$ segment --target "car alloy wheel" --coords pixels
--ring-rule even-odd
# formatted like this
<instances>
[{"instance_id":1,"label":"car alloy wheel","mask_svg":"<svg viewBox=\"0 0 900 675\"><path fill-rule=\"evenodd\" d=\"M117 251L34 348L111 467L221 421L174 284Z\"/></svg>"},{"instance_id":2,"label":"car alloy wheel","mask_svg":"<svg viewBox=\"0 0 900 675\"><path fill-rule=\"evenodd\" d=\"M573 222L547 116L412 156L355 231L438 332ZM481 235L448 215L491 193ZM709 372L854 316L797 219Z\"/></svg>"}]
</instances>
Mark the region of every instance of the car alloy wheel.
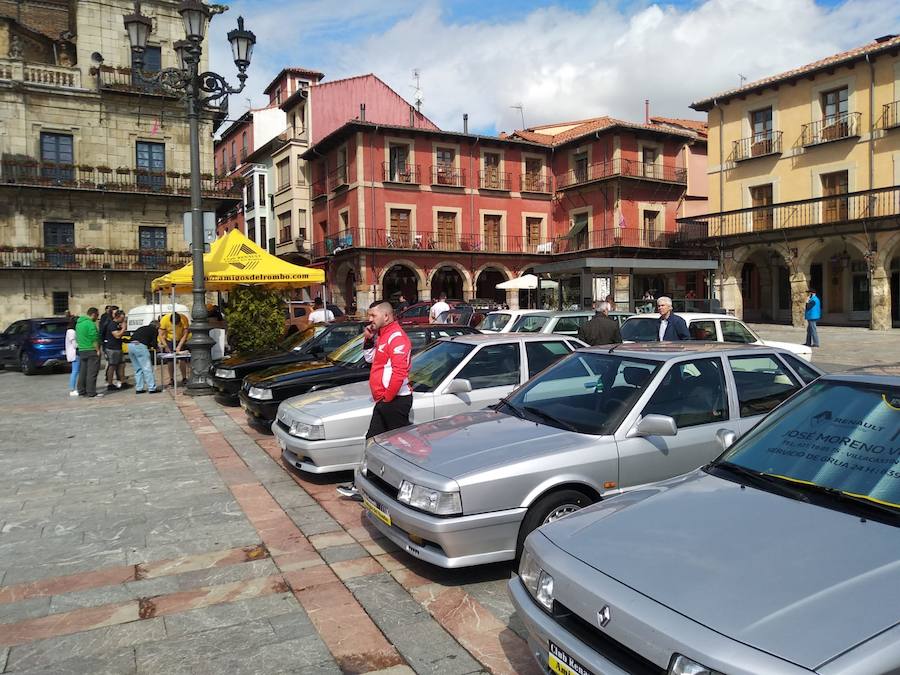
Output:
<instances>
[{"instance_id":1,"label":"car alloy wheel","mask_svg":"<svg viewBox=\"0 0 900 675\"><path fill-rule=\"evenodd\" d=\"M568 515L590 505L595 500L580 490L568 488L562 488L545 495L532 504L527 511L520 527L516 551L516 561L520 557L524 544L525 538L534 530L543 525Z\"/></svg>"},{"instance_id":2,"label":"car alloy wheel","mask_svg":"<svg viewBox=\"0 0 900 675\"><path fill-rule=\"evenodd\" d=\"M20 371L26 375L32 375L36 373L36 369L27 353L23 352L20 357Z\"/></svg>"},{"instance_id":3,"label":"car alloy wheel","mask_svg":"<svg viewBox=\"0 0 900 675\"><path fill-rule=\"evenodd\" d=\"M551 511L545 518L542 524L544 525L550 523L563 517L571 514L581 509L581 506L574 504L565 504Z\"/></svg>"}]
</instances>

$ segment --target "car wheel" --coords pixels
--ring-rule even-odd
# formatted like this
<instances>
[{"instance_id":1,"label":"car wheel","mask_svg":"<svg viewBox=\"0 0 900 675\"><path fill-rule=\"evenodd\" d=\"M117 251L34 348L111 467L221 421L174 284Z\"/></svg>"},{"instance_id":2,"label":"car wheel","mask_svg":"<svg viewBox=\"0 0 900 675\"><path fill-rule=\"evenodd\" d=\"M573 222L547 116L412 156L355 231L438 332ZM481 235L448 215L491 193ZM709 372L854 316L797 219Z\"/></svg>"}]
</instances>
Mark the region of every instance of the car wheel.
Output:
<instances>
[{"instance_id":1,"label":"car wheel","mask_svg":"<svg viewBox=\"0 0 900 675\"><path fill-rule=\"evenodd\" d=\"M38 371L31 359L27 353L23 352L20 356L20 369L22 373L29 376L34 374Z\"/></svg>"},{"instance_id":2,"label":"car wheel","mask_svg":"<svg viewBox=\"0 0 900 675\"><path fill-rule=\"evenodd\" d=\"M525 539L534 530L543 525L571 514L593 503L593 499L580 491L569 489L563 489L546 495L534 503L527 511L519 531L516 550L516 561L520 558Z\"/></svg>"}]
</instances>

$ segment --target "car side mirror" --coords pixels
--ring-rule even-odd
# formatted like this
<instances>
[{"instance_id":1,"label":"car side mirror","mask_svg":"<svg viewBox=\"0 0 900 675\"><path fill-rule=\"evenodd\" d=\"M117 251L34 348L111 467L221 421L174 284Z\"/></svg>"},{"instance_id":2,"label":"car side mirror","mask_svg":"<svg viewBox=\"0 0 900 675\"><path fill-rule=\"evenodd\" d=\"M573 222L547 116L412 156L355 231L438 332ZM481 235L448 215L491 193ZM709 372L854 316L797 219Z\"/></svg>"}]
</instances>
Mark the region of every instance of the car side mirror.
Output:
<instances>
[{"instance_id":1,"label":"car side mirror","mask_svg":"<svg viewBox=\"0 0 900 675\"><path fill-rule=\"evenodd\" d=\"M470 381L467 379L453 379L447 386L444 391L445 394L453 394L457 395L472 392L472 387Z\"/></svg>"},{"instance_id":2,"label":"car side mirror","mask_svg":"<svg viewBox=\"0 0 900 675\"><path fill-rule=\"evenodd\" d=\"M641 419L634 429L634 435L639 436L677 436L677 426L675 420L670 416L654 414L648 414Z\"/></svg>"},{"instance_id":3,"label":"car side mirror","mask_svg":"<svg viewBox=\"0 0 900 675\"><path fill-rule=\"evenodd\" d=\"M732 445L733 445L737 438L737 434L732 430L723 428L718 430L716 433L716 437L723 451L727 450Z\"/></svg>"}]
</instances>

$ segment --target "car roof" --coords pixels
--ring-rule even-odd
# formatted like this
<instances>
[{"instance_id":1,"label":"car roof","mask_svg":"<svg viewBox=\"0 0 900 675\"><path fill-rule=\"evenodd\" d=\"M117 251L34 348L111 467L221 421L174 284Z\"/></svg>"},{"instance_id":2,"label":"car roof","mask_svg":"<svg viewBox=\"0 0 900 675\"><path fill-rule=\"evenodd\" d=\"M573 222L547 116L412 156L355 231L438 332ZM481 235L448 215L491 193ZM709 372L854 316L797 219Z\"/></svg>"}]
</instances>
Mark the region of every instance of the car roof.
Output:
<instances>
[{"instance_id":1,"label":"car roof","mask_svg":"<svg viewBox=\"0 0 900 675\"><path fill-rule=\"evenodd\" d=\"M554 339L563 340L572 338L572 336L568 336L552 334L530 333L525 334L521 333L489 333L487 334L471 334L440 338L440 340L458 342L463 342L469 344L481 344L491 342L498 342L502 343L526 341L545 341L549 339Z\"/></svg>"},{"instance_id":2,"label":"car roof","mask_svg":"<svg viewBox=\"0 0 900 675\"><path fill-rule=\"evenodd\" d=\"M50 317L46 318L33 318L28 320L32 322L43 323L66 323L71 319L63 317Z\"/></svg>"},{"instance_id":3,"label":"car roof","mask_svg":"<svg viewBox=\"0 0 900 675\"><path fill-rule=\"evenodd\" d=\"M725 319L738 321L742 323L744 322L737 317L725 314L707 313L683 312L675 312L676 315L686 320L702 320ZM655 312L651 313L632 314L632 318L641 319L659 319L659 314Z\"/></svg>"},{"instance_id":4,"label":"car roof","mask_svg":"<svg viewBox=\"0 0 900 675\"><path fill-rule=\"evenodd\" d=\"M613 351L617 354L634 354L659 360L669 360L689 354L708 354L723 353L732 354L742 352L752 353L765 352L775 352L785 354L793 354L789 350L781 348L761 345L699 341L688 340L676 342L647 342L588 347L578 349L583 352L609 353Z\"/></svg>"},{"instance_id":5,"label":"car roof","mask_svg":"<svg viewBox=\"0 0 900 675\"><path fill-rule=\"evenodd\" d=\"M541 310L543 311L535 312L530 316L539 316L553 318L579 316L592 316L595 312L592 310L577 310L555 311Z\"/></svg>"}]
</instances>

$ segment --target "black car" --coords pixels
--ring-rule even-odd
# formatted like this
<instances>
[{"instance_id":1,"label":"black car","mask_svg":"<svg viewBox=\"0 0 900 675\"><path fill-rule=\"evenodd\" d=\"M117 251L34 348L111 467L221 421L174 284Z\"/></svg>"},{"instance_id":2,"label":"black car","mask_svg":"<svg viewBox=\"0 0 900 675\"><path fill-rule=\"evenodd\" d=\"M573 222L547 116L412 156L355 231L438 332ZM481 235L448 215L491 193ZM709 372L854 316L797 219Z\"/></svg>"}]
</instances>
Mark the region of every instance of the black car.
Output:
<instances>
[{"instance_id":1,"label":"black car","mask_svg":"<svg viewBox=\"0 0 900 675\"><path fill-rule=\"evenodd\" d=\"M40 367L48 366L67 365L65 350L65 336L69 320L65 318L54 317L52 318L38 318L16 321L0 334L0 367L9 365L17 367L26 375L34 375Z\"/></svg>"},{"instance_id":2,"label":"black car","mask_svg":"<svg viewBox=\"0 0 900 675\"><path fill-rule=\"evenodd\" d=\"M249 421L255 426L268 431L275 418L279 404L286 399L313 391L366 380L369 372L369 364L365 361L363 353L363 336L359 335L329 354L325 359L283 366L277 366L246 376L239 395L241 405L247 413ZM438 338L479 332L466 326L420 324L403 327L411 342L413 354L417 352Z\"/></svg>"},{"instance_id":3,"label":"black car","mask_svg":"<svg viewBox=\"0 0 900 675\"><path fill-rule=\"evenodd\" d=\"M248 375L267 368L321 359L327 354L356 336L361 334L367 321L346 321L332 324L316 324L286 337L276 349L232 356L212 365L209 372L209 382L216 391L220 401L233 404L238 403L238 396L243 378Z\"/></svg>"}]
</instances>

